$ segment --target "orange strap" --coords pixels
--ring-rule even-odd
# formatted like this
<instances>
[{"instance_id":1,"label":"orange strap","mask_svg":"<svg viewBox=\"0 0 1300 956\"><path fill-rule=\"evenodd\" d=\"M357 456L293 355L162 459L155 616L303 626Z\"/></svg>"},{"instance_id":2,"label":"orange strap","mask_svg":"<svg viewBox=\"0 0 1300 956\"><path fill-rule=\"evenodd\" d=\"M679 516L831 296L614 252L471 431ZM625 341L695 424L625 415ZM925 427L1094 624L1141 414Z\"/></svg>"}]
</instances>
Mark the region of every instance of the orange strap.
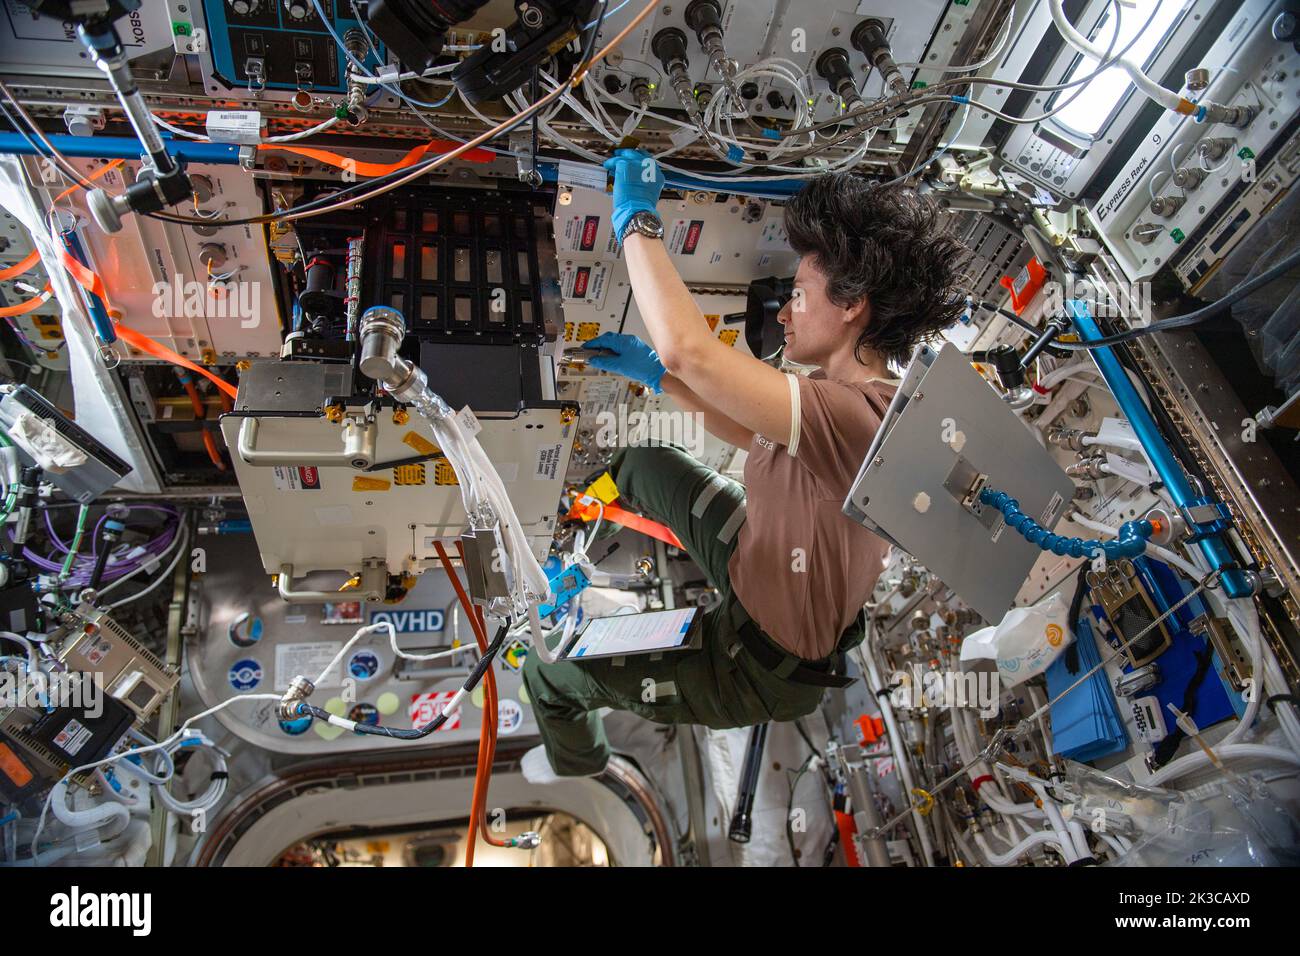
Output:
<instances>
[{"instance_id":1,"label":"orange strap","mask_svg":"<svg viewBox=\"0 0 1300 956\"><path fill-rule=\"evenodd\" d=\"M119 158L114 160L87 176L85 181L93 181L101 177L110 171L122 165L124 160ZM59 194L52 202L52 206L56 204L82 186L78 183L69 187Z\"/></svg>"},{"instance_id":2,"label":"orange strap","mask_svg":"<svg viewBox=\"0 0 1300 956\"><path fill-rule=\"evenodd\" d=\"M97 296L107 309L108 305L106 291L101 278L98 274L75 258L65 246L60 251L61 262L64 267L83 288Z\"/></svg>"},{"instance_id":3,"label":"orange strap","mask_svg":"<svg viewBox=\"0 0 1300 956\"><path fill-rule=\"evenodd\" d=\"M605 504L603 514L604 519L664 542L683 551L684 547L673 531L663 524L624 509L614 504ZM593 521L600 513L597 504L584 505L579 498L570 510L569 517L577 517L587 521Z\"/></svg>"},{"instance_id":4,"label":"orange strap","mask_svg":"<svg viewBox=\"0 0 1300 956\"><path fill-rule=\"evenodd\" d=\"M14 265L0 270L0 281L8 280L23 274L28 271L40 261L40 256L38 250L34 250L23 259Z\"/></svg>"},{"instance_id":5,"label":"orange strap","mask_svg":"<svg viewBox=\"0 0 1300 956\"><path fill-rule=\"evenodd\" d=\"M116 328L121 339L136 349L168 362L188 369L204 376L214 383L219 389L233 399L237 397L237 388L212 372L198 365L159 342L117 321Z\"/></svg>"},{"instance_id":6,"label":"orange strap","mask_svg":"<svg viewBox=\"0 0 1300 956\"><path fill-rule=\"evenodd\" d=\"M665 525L623 509L616 505L605 505L604 518L630 529L664 542L676 548L684 550L682 543L674 533Z\"/></svg>"},{"instance_id":7,"label":"orange strap","mask_svg":"<svg viewBox=\"0 0 1300 956\"><path fill-rule=\"evenodd\" d=\"M198 365L159 342L114 319L119 337L136 349L168 362L188 369L204 376L214 383L218 388L232 399L237 398L237 389L214 373ZM106 302L104 287L99 275L73 257L65 248L60 251L62 264L80 285Z\"/></svg>"},{"instance_id":8,"label":"orange strap","mask_svg":"<svg viewBox=\"0 0 1300 956\"><path fill-rule=\"evenodd\" d=\"M40 262L40 252L34 249L18 263L0 270L0 281L4 281L14 278L27 272ZM86 181L93 181L123 163L123 159L116 159L90 174ZM79 187L78 183L61 192L50 204L55 205Z\"/></svg>"},{"instance_id":9,"label":"orange strap","mask_svg":"<svg viewBox=\"0 0 1300 956\"><path fill-rule=\"evenodd\" d=\"M425 158L428 153L444 154L451 151L462 144L446 140L435 139L412 149L399 161L389 164L362 162L331 151L318 148L266 143L257 145L259 150L280 150L294 153L367 177L377 177L411 166ZM462 153L458 158L472 162L489 163L495 159L494 154L482 149L475 148Z\"/></svg>"},{"instance_id":10,"label":"orange strap","mask_svg":"<svg viewBox=\"0 0 1300 956\"><path fill-rule=\"evenodd\" d=\"M41 294L14 305L0 307L0 317L6 318L25 314L33 311L45 303L49 298L50 287L48 283L45 287L45 294Z\"/></svg>"}]
</instances>

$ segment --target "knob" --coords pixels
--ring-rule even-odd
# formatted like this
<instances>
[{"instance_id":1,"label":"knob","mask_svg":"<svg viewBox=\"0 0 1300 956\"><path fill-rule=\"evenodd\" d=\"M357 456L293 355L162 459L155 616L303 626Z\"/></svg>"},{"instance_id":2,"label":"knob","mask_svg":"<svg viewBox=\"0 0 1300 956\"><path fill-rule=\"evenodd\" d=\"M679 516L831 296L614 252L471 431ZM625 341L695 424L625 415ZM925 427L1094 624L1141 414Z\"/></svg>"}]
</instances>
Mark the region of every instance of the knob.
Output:
<instances>
[{"instance_id":1,"label":"knob","mask_svg":"<svg viewBox=\"0 0 1300 956\"><path fill-rule=\"evenodd\" d=\"M1132 229L1132 236L1134 240L1144 245L1152 243L1164 231L1162 226L1156 223L1139 223Z\"/></svg>"},{"instance_id":2,"label":"knob","mask_svg":"<svg viewBox=\"0 0 1300 956\"><path fill-rule=\"evenodd\" d=\"M191 186L195 199L198 204L202 204L207 202L212 198L214 189L212 178L204 174L192 173L190 178Z\"/></svg>"},{"instance_id":3,"label":"knob","mask_svg":"<svg viewBox=\"0 0 1300 956\"><path fill-rule=\"evenodd\" d=\"M1152 200L1149 207L1152 214L1158 216L1166 218L1173 216L1186 201L1182 196L1160 196Z\"/></svg>"},{"instance_id":4,"label":"knob","mask_svg":"<svg viewBox=\"0 0 1300 956\"><path fill-rule=\"evenodd\" d=\"M1194 189L1205 179L1208 174L1205 170L1195 167L1181 167L1175 171L1172 177L1172 182L1181 189Z\"/></svg>"},{"instance_id":5,"label":"knob","mask_svg":"<svg viewBox=\"0 0 1300 956\"><path fill-rule=\"evenodd\" d=\"M1198 92L1207 88L1211 79L1210 71L1204 68L1195 68L1186 71L1185 78L1185 83L1189 91Z\"/></svg>"},{"instance_id":6,"label":"knob","mask_svg":"<svg viewBox=\"0 0 1300 956\"><path fill-rule=\"evenodd\" d=\"M1277 15L1272 24L1271 32L1274 39L1281 42L1295 42L1300 41L1300 19L1294 12L1284 11Z\"/></svg>"}]
</instances>

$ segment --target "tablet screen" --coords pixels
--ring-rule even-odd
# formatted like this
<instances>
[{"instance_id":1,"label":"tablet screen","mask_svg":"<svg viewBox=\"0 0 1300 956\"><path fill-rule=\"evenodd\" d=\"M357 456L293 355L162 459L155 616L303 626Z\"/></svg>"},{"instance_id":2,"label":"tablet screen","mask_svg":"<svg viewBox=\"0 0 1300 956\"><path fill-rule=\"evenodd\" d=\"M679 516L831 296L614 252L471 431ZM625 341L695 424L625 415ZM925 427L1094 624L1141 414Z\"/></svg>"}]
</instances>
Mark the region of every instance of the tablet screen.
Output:
<instances>
[{"instance_id":1,"label":"tablet screen","mask_svg":"<svg viewBox=\"0 0 1300 956\"><path fill-rule=\"evenodd\" d=\"M700 608L693 607L681 609L656 611L592 619L562 657L568 659L629 655L677 649L689 644L689 630Z\"/></svg>"}]
</instances>

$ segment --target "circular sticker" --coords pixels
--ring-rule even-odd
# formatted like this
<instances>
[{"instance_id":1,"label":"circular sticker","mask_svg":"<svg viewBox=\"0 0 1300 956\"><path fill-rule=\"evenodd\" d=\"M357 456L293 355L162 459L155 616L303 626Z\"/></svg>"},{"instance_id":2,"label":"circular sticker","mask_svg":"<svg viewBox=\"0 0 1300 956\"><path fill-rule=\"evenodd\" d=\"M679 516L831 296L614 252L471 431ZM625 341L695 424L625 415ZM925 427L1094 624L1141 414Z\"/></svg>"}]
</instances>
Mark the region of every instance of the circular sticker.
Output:
<instances>
[{"instance_id":1,"label":"circular sticker","mask_svg":"<svg viewBox=\"0 0 1300 956\"><path fill-rule=\"evenodd\" d=\"M502 734L511 734L519 729L523 721L523 710L519 703L511 699L501 699L498 706L498 732Z\"/></svg>"},{"instance_id":2,"label":"circular sticker","mask_svg":"<svg viewBox=\"0 0 1300 956\"><path fill-rule=\"evenodd\" d=\"M351 676L359 680L368 680L372 678L378 673L380 666L380 658L371 650L361 650L356 652L351 656L348 666Z\"/></svg>"},{"instance_id":3,"label":"circular sticker","mask_svg":"<svg viewBox=\"0 0 1300 956\"><path fill-rule=\"evenodd\" d=\"M313 719L310 715L292 720L286 720L282 719L278 720L279 727L285 734L293 736L301 735L310 729Z\"/></svg>"},{"instance_id":4,"label":"circular sticker","mask_svg":"<svg viewBox=\"0 0 1300 956\"><path fill-rule=\"evenodd\" d=\"M389 692L385 692L376 699L376 707L379 713L387 716L396 713L400 705L400 701L396 694Z\"/></svg>"},{"instance_id":5,"label":"circular sticker","mask_svg":"<svg viewBox=\"0 0 1300 956\"><path fill-rule=\"evenodd\" d=\"M380 715L378 709L373 704L362 702L353 706L349 712L348 719L359 724L378 725Z\"/></svg>"},{"instance_id":6,"label":"circular sticker","mask_svg":"<svg viewBox=\"0 0 1300 956\"><path fill-rule=\"evenodd\" d=\"M256 688L262 680L263 672L260 663L253 659L243 659L232 665L229 672L229 680L233 688L238 691L247 691Z\"/></svg>"},{"instance_id":7,"label":"circular sticker","mask_svg":"<svg viewBox=\"0 0 1300 956\"><path fill-rule=\"evenodd\" d=\"M252 647L263 637L263 623L261 618L248 612L244 612L237 616L228 626L228 635L231 643L240 648Z\"/></svg>"}]
</instances>

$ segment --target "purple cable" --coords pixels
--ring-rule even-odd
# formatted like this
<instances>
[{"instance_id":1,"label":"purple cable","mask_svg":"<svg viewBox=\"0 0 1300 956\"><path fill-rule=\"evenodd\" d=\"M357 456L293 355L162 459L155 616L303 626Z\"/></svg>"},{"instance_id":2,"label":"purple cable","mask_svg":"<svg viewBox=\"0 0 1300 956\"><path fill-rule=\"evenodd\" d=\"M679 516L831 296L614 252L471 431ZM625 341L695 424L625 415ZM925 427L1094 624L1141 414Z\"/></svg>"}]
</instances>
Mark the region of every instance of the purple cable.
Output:
<instances>
[{"instance_id":1,"label":"purple cable","mask_svg":"<svg viewBox=\"0 0 1300 956\"><path fill-rule=\"evenodd\" d=\"M177 519L157 536L140 546L142 553L130 560L122 560L106 566L103 577L106 581L115 580L146 565L166 552L175 540L179 530L179 511L173 507L166 505L125 505L127 512L143 510L159 512ZM86 586L92 574L97 550L93 550L90 555L80 555L75 559L65 584L71 587ZM43 557L24 546L22 555L35 566L49 573L59 573L62 569L62 560L54 560L54 556ZM47 531L53 543L66 555L69 550L54 531L48 510L44 514ZM95 528L94 539L97 543L99 530L107 516L101 516ZM136 549L123 545L113 551L127 553Z\"/></svg>"}]
</instances>

